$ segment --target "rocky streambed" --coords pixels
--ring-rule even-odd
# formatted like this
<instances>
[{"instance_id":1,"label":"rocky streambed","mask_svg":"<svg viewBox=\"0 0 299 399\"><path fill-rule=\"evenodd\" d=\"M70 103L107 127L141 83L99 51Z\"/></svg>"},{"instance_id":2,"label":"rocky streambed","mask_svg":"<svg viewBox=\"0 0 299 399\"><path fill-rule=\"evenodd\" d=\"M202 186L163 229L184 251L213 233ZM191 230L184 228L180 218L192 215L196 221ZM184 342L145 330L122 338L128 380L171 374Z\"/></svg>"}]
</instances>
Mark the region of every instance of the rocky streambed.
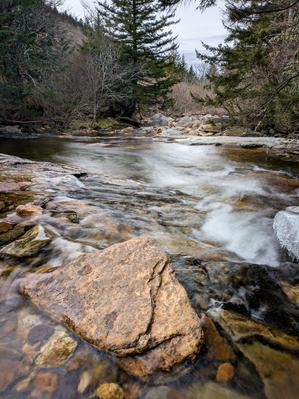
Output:
<instances>
[{"instance_id":1,"label":"rocky streambed","mask_svg":"<svg viewBox=\"0 0 299 399\"><path fill-rule=\"evenodd\" d=\"M280 398L297 398L299 385L299 292L296 238L296 214L299 192L298 165L294 155L287 157L287 146L278 141L248 139L248 143L217 138L221 145L193 139L164 141L149 139L101 139L68 141L48 138L35 140L1 141L1 150L30 159L1 155L0 160L0 398L135 398L156 399Z\"/></svg>"}]
</instances>

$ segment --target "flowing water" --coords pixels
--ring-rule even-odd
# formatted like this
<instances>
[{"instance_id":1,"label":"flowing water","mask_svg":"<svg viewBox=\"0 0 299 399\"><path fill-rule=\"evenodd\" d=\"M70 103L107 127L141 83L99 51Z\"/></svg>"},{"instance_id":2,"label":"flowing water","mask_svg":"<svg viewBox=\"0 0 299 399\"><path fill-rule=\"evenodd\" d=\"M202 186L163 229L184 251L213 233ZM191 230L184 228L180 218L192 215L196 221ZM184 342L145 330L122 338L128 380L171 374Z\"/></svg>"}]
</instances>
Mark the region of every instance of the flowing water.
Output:
<instances>
[{"instance_id":1,"label":"flowing water","mask_svg":"<svg viewBox=\"0 0 299 399\"><path fill-rule=\"evenodd\" d=\"M0 364L6 371L0 379L0 398L79 398L92 397L95 386L100 382L115 381L124 386L133 398L160 399L196 398L213 399L223 398L264 397L260 379L248 365L249 376L236 378L229 391L222 386L219 392L215 383L204 385L214 379L215 367L213 363L197 365L191 373L180 380L153 388L132 379L117 368L114 361L81 342L72 357L61 365L36 367L31 364L40 349L30 327L42 325L47 326L42 332L45 342L57 326L20 297L16 288L19 280L28 272L37 267L58 267L81 252L104 248L113 243L120 242L136 235L145 235L153 238L172 258L178 277L189 293L194 304L207 309L218 308L224 300L219 293L198 304L194 296L196 281L193 274L200 263L224 265L251 265L254 270L269 268L280 270L286 261L286 254L281 251L273 232L273 218L278 211L292 205L298 205L299 189L299 163L283 161L270 155L265 148L244 149L231 145L192 145L187 141L164 141L149 139L117 139L63 140L46 138L42 139L12 140L7 139L0 141L0 152L37 161L47 161L85 170L81 173L60 175L49 167L38 178L35 191L42 190L43 184L47 186L47 194L52 198L45 203L46 213L39 222L55 232L55 238L43 254L31 259L2 265L0 316ZM250 316L263 321L266 317L261 309L255 309ZM84 378L90 382L83 391L78 387Z\"/></svg>"}]
</instances>

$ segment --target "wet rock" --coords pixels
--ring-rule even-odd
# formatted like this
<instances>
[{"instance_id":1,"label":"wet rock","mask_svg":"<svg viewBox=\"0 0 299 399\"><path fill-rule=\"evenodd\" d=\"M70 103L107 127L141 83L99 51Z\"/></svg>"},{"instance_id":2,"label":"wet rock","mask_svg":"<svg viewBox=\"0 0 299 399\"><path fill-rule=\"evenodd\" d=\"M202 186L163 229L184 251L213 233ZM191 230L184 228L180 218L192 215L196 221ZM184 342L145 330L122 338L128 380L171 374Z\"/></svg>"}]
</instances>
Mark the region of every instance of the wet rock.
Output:
<instances>
[{"instance_id":1,"label":"wet rock","mask_svg":"<svg viewBox=\"0 0 299 399\"><path fill-rule=\"evenodd\" d=\"M18 191L6 192L1 192L0 190L0 209L1 213L14 211L17 206L24 203L25 202L31 200L33 195L31 192Z\"/></svg>"},{"instance_id":2,"label":"wet rock","mask_svg":"<svg viewBox=\"0 0 299 399\"><path fill-rule=\"evenodd\" d=\"M106 382L116 382L118 378L119 369L117 365L107 361L97 359L96 363L94 367L89 369L88 371L92 377L92 379L98 383L98 384Z\"/></svg>"},{"instance_id":3,"label":"wet rock","mask_svg":"<svg viewBox=\"0 0 299 399\"><path fill-rule=\"evenodd\" d=\"M235 359L236 357L231 347L228 343L226 339L220 335L215 326L211 318L205 315L201 319L201 325L203 329L205 337L205 343L207 347L208 351L208 357L213 360L218 361L230 361Z\"/></svg>"},{"instance_id":4,"label":"wet rock","mask_svg":"<svg viewBox=\"0 0 299 399\"><path fill-rule=\"evenodd\" d=\"M29 386L29 385L32 380L33 376L31 375L28 377L23 379L16 384L15 389L18 392L22 392L26 390Z\"/></svg>"},{"instance_id":5,"label":"wet rock","mask_svg":"<svg viewBox=\"0 0 299 399\"><path fill-rule=\"evenodd\" d=\"M65 330L61 328L57 328L54 333L46 344L40 349L40 353L37 357L35 362L38 366L47 367L58 367L66 362L68 358L72 355L77 346L77 342L67 334Z\"/></svg>"},{"instance_id":6,"label":"wet rock","mask_svg":"<svg viewBox=\"0 0 299 399\"><path fill-rule=\"evenodd\" d=\"M233 365L230 363L223 363L218 367L216 377L216 381L222 383L227 383L233 378L235 370L234 369Z\"/></svg>"},{"instance_id":7,"label":"wet rock","mask_svg":"<svg viewBox=\"0 0 299 399\"><path fill-rule=\"evenodd\" d=\"M2 364L2 367L0 375L0 392L4 391L12 382L14 380L15 374L14 369L10 367L12 366L10 364L6 365Z\"/></svg>"},{"instance_id":8,"label":"wet rock","mask_svg":"<svg viewBox=\"0 0 299 399\"><path fill-rule=\"evenodd\" d=\"M268 399L282 399L280 398L294 399L298 399L299 383L299 359L292 356L287 353L282 352L272 348L257 341L256 341L251 344L239 344L238 347L243 353L254 365L257 371L263 380L265 393Z\"/></svg>"},{"instance_id":9,"label":"wet rock","mask_svg":"<svg viewBox=\"0 0 299 399\"><path fill-rule=\"evenodd\" d=\"M28 338L28 343L32 345L33 345L39 342L42 342L50 338L54 331L54 327L44 324L40 324L35 326L29 331Z\"/></svg>"},{"instance_id":10,"label":"wet rock","mask_svg":"<svg viewBox=\"0 0 299 399\"><path fill-rule=\"evenodd\" d=\"M297 335L299 331L299 312L297 306L291 303L283 292L279 283L281 281L292 281L296 284L296 276L298 276L298 269L295 265L289 264L285 264L280 268L276 268L259 265L231 262L206 262L199 259L191 259L186 260L183 264L176 267L176 274L179 280L183 281L193 305L202 309L207 309L215 306L215 301L223 303L223 308L241 313L249 318L260 320L278 329L281 329L292 335Z\"/></svg>"},{"instance_id":11,"label":"wet rock","mask_svg":"<svg viewBox=\"0 0 299 399\"><path fill-rule=\"evenodd\" d=\"M182 132L178 130L172 129L165 129L167 130L163 130L163 132L161 134L162 137L178 137L182 135Z\"/></svg>"},{"instance_id":12,"label":"wet rock","mask_svg":"<svg viewBox=\"0 0 299 399\"><path fill-rule=\"evenodd\" d=\"M21 338L26 341L30 332L33 328L42 324L43 324L43 321L39 315L30 313L29 309L27 308L23 308L25 309L20 310L18 314L17 329L17 335Z\"/></svg>"},{"instance_id":13,"label":"wet rock","mask_svg":"<svg viewBox=\"0 0 299 399\"><path fill-rule=\"evenodd\" d=\"M32 299L34 303L50 313L54 317L63 321L80 336L99 348L121 357L121 364L129 373L143 378L159 370L168 370L188 359L192 360L197 356L203 341L203 334L198 317L191 307L186 292L176 279L173 271L165 254L161 251L148 238L136 238L120 244L116 244L101 252L83 256L60 269L46 275L29 276L21 283L21 291Z\"/></svg>"},{"instance_id":14,"label":"wet rock","mask_svg":"<svg viewBox=\"0 0 299 399\"><path fill-rule=\"evenodd\" d=\"M11 242L21 236L25 233L25 229L24 226L20 225L16 225L13 229L9 229L8 231L1 233L0 234L0 245L2 245Z\"/></svg>"},{"instance_id":15,"label":"wet rock","mask_svg":"<svg viewBox=\"0 0 299 399\"><path fill-rule=\"evenodd\" d=\"M41 394L42 393L53 393L57 389L59 380L57 374L46 372L42 372L38 374L37 375L33 381L35 390Z\"/></svg>"},{"instance_id":16,"label":"wet rock","mask_svg":"<svg viewBox=\"0 0 299 399\"><path fill-rule=\"evenodd\" d=\"M27 371L24 365L20 362L16 360L12 360L7 358L1 354L0 361L0 392L2 392L6 390L10 385Z\"/></svg>"},{"instance_id":17,"label":"wet rock","mask_svg":"<svg viewBox=\"0 0 299 399\"><path fill-rule=\"evenodd\" d=\"M249 319L237 313L224 310L213 313L216 317L217 321L234 343L236 343L258 338L283 349L299 353L299 338L287 334L277 329L265 325Z\"/></svg>"},{"instance_id":18,"label":"wet rock","mask_svg":"<svg viewBox=\"0 0 299 399\"><path fill-rule=\"evenodd\" d=\"M235 257L231 253L208 243L200 242L187 238L185 235L173 234L161 232L154 232L153 239L159 244L161 248L170 253L180 256L190 256L199 259L207 261L216 261L223 260L227 258L230 259Z\"/></svg>"},{"instance_id":19,"label":"wet rock","mask_svg":"<svg viewBox=\"0 0 299 399\"><path fill-rule=\"evenodd\" d=\"M20 185L18 183L12 182L0 182L0 192L6 193L9 192L19 191L20 189Z\"/></svg>"},{"instance_id":20,"label":"wet rock","mask_svg":"<svg viewBox=\"0 0 299 399\"><path fill-rule=\"evenodd\" d=\"M38 343L34 345L30 345L29 343L25 343L22 347L22 352L24 353L25 357L27 363L33 364L35 359L39 353L39 343Z\"/></svg>"},{"instance_id":21,"label":"wet rock","mask_svg":"<svg viewBox=\"0 0 299 399\"><path fill-rule=\"evenodd\" d=\"M290 302L291 302L296 305L299 305L299 285L292 285L285 281L280 283L282 290L288 298Z\"/></svg>"},{"instance_id":22,"label":"wet rock","mask_svg":"<svg viewBox=\"0 0 299 399\"><path fill-rule=\"evenodd\" d=\"M125 398L123 389L117 384L113 383L108 383L100 385L96 392L98 398L103 399L123 399Z\"/></svg>"},{"instance_id":23,"label":"wet rock","mask_svg":"<svg viewBox=\"0 0 299 399\"><path fill-rule=\"evenodd\" d=\"M41 225L37 225L29 230L22 236L15 241L3 247L0 251L0 255L10 256L15 257L26 257L31 256L37 253L41 249L49 243L51 239L49 234Z\"/></svg>"},{"instance_id":24,"label":"wet rock","mask_svg":"<svg viewBox=\"0 0 299 399\"><path fill-rule=\"evenodd\" d=\"M145 396L145 398L143 399L167 399L169 398L170 388L166 386L158 386L160 387L155 387L150 389Z\"/></svg>"},{"instance_id":25,"label":"wet rock","mask_svg":"<svg viewBox=\"0 0 299 399\"><path fill-rule=\"evenodd\" d=\"M265 205L264 203L265 201L269 201L268 198L261 198L257 196L242 195L241 197L233 198L231 200L231 204L233 205L234 209L240 210L251 211L257 211Z\"/></svg>"},{"instance_id":26,"label":"wet rock","mask_svg":"<svg viewBox=\"0 0 299 399\"><path fill-rule=\"evenodd\" d=\"M138 399L142 397L142 388L141 384L136 381L129 379L123 385L123 387L125 391L125 398L128 399Z\"/></svg>"},{"instance_id":27,"label":"wet rock","mask_svg":"<svg viewBox=\"0 0 299 399\"><path fill-rule=\"evenodd\" d=\"M63 174L58 176L49 178L47 182L51 188L52 188L58 187L61 192L64 191L74 191L78 189L79 188L83 188L85 187L83 183L74 175L67 175Z\"/></svg>"},{"instance_id":28,"label":"wet rock","mask_svg":"<svg viewBox=\"0 0 299 399\"><path fill-rule=\"evenodd\" d=\"M299 261L299 207L288 207L286 210L278 212L274 218L273 227L276 234L278 240L282 248L286 249L291 256Z\"/></svg>"},{"instance_id":29,"label":"wet rock","mask_svg":"<svg viewBox=\"0 0 299 399\"><path fill-rule=\"evenodd\" d=\"M0 233L5 233L12 229L13 228L13 224L7 220L3 219L1 220L0 221Z\"/></svg>"},{"instance_id":30,"label":"wet rock","mask_svg":"<svg viewBox=\"0 0 299 399\"><path fill-rule=\"evenodd\" d=\"M32 183L29 181L23 181L18 183L21 191L24 191L31 186Z\"/></svg>"},{"instance_id":31,"label":"wet rock","mask_svg":"<svg viewBox=\"0 0 299 399\"><path fill-rule=\"evenodd\" d=\"M84 393L90 384L92 380L92 376L91 375L88 371L85 371L81 374L79 382L77 389L78 393L82 394L83 393Z\"/></svg>"},{"instance_id":32,"label":"wet rock","mask_svg":"<svg viewBox=\"0 0 299 399\"><path fill-rule=\"evenodd\" d=\"M250 399L250 398L236 391L231 390L213 382L209 382L204 385L194 385L186 394L183 398L190 399Z\"/></svg>"},{"instance_id":33,"label":"wet rock","mask_svg":"<svg viewBox=\"0 0 299 399\"><path fill-rule=\"evenodd\" d=\"M15 331L17 322L15 317L11 317L6 320L1 320L0 325L0 338L3 338L9 335Z\"/></svg>"},{"instance_id":34,"label":"wet rock","mask_svg":"<svg viewBox=\"0 0 299 399\"><path fill-rule=\"evenodd\" d=\"M33 216L41 215L43 213L43 209L39 206L35 205L31 203L28 203L24 205L19 205L16 209L17 216L18 215L22 217Z\"/></svg>"}]
</instances>

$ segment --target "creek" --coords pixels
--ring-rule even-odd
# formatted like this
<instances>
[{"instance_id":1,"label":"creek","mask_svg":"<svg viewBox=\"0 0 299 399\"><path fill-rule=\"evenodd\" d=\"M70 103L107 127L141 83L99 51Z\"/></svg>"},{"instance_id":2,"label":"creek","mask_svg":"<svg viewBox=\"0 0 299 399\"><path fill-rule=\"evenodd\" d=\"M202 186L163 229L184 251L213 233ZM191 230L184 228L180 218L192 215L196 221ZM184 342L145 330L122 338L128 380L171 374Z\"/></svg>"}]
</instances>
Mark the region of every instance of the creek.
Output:
<instances>
[{"instance_id":1,"label":"creek","mask_svg":"<svg viewBox=\"0 0 299 399\"><path fill-rule=\"evenodd\" d=\"M252 367L239 351L237 376L229 387L217 386L214 375L217 362L199 361L192 371L176 381L151 383L142 383L133 379L120 370L110 357L81 342L70 360L50 365L32 366L32 361L40 351L32 327L40 326L40 333L46 343L52 331L60 329L55 323L35 309L17 293L17 284L23 275L41 267L60 267L81 252L91 252L142 234L154 239L171 258L179 280L185 286L195 308L216 311L225 303L242 305L251 319L281 329L282 323L269 315L275 305L271 298L276 288L258 306L254 305L252 277L248 277L241 288L234 285L226 293L227 274L222 278L223 270L229 269L236 273L246 270L246 275L264 273L288 280L287 270L294 274L295 265L291 264L275 238L272 225L275 214L286 207L298 205L299 189L299 163L281 160L264 147L246 148L231 144L215 145L199 141L190 143L186 140L166 140L147 138L60 139L48 137L25 139L0 139L0 152L36 161L49 162L83 172L67 173L61 176L48 165L38 177L38 170L33 168L36 179L34 192L42 196L46 194L50 197L45 204L46 213L40 222L55 233L55 239L42 254L24 261L18 260L7 264L1 259L0 298L0 367L6 370L0 378L0 398L92 398L95 385L99 382L115 381L125 387L132 398L171 399L263 398L265 381L257 374L258 367ZM292 304L284 304L285 330L293 335L299 335L297 328L298 316ZM201 291L204 278L198 275L215 264L220 279ZM40 397L38 373L49 374L46 378L48 387ZM84 378L89 381L84 390L77 389ZM265 293L269 288L268 279L260 289ZM1 181L5 180L5 173L0 171ZM228 305L228 309L236 310L235 305ZM266 393L270 399L277 397Z\"/></svg>"}]
</instances>

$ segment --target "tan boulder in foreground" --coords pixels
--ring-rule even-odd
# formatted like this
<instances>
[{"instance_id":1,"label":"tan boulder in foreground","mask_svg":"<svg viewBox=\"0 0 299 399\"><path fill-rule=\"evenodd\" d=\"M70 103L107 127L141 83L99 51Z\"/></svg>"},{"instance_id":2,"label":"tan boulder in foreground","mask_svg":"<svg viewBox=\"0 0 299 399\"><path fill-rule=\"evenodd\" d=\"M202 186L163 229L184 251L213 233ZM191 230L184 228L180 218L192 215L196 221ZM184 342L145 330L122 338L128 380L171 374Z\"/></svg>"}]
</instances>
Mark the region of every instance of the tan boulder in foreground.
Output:
<instances>
[{"instance_id":1,"label":"tan boulder in foreground","mask_svg":"<svg viewBox=\"0 0 299 399\"><path fill-rule=\"evenodd\" d=\"M32 299L34 303L57 319L63 321L76 333L99 349L113 353L121 358L121 364L129 373L142 378L159 370L166 371L188 359L195 359L203 342L203 334L198 317L189 302L186 292L177 280L166 255L147 238L135 238L123 243L114 245L103 251L85 255L51 273L42 275L35 274L26 278L21 285L21 291Z\"/></svg>"}]
</instances>

